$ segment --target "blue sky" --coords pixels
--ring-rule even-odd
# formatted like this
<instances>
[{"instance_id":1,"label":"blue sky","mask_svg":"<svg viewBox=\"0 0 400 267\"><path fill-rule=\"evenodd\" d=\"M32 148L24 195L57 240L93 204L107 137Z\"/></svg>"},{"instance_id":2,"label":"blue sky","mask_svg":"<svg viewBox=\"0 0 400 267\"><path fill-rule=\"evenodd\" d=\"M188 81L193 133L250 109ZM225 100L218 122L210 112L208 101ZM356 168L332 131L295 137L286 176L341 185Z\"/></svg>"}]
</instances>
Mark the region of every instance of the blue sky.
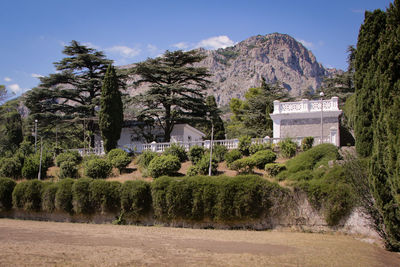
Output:
<instances>
[{"instance_id":1,"label":"blue sky","mask_svg":"<svg viewBox=\"0 0 400 267\"><path fill-rule=\"evenodd\" d=\"M112 1L94 0L1 0L0 5L2 12L0 19L0 82L17 95L38 85L38 77L56 72L53 63L62 59L63 46L74 40L101 50L118 65L133 63L162 54L166 50L174 50L180 48L185 50L201 46L209 49L230 46L251 36L276 32L289 34L301 42L314 53L318 61L327 67L346 69L346 50L349 45L356 44L359 28L363 21L365 10L386 9L392 1L386 0L339 0L335 1L321 0L279 0L249 0L245 1L225 0L202 1L160 0L132 1L116 0Z\"/></svg>"}]
</instances>

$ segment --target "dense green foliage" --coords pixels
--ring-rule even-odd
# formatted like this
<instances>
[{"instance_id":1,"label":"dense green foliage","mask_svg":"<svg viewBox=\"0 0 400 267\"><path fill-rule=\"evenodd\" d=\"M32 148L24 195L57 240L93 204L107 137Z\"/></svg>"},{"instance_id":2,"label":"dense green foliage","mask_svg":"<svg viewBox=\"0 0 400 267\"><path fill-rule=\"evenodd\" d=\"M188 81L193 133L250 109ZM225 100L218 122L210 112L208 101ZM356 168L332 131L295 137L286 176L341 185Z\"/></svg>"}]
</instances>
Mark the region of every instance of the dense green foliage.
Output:
<instances>
[{"instance_id":1,"label":"dense green foliage","mask_svg":"<svg viewBox=\"0 0 400 267\"><path fill-rule=\"evenodd\" d=\"M132 161L131 158L127 152L121 149L112 149L112 150L108 152L107 157L108 161L112 164L113 167L118 169L120 172L121 173L123 169L125 169L131 162Z\"/></svg>"},{"instance_id":2,"label":"dense green foliage","mask_svg":"<svg viewBox=\"0 0 400 267\"><path fill-rule=\"evenodd\" d=\"M184 147L178 144L172 143L169 148L165 149L165 150L163 153L163 155L169 155L176 156L180 161L181 162L185 162L188 158L187 154Z\"/></svg>"},{"instance_id":3,"label":"dense green foliage","mask_svg":"<svg viewBox=\"0 0 400 267\"><path fill-rule=\"evenodd\" d=\"M269 175L274 177L278 175L281 172L285 170L286 170L286 168L285 164L279 163L269 163L267 164L266 164L264 169L266 170Z\"/></svg>"},{"instance_id":4,"label":"dense green foliage","mask_svg":"<svg viewBox=\"0 0 400 267\"><path fill-rule=\"evenodd\" d=\"M60 166L59 176L61 179L66 178L74 178L78 177L78 169L76 163L68 160L69 161L63 161Z\"/></svg>"},{"instance_id":5,"label":"dense green foliage","mask_svg":"<svg viewBox=\"0 0 400 267\"><path fill-rule=\"evenodd\" d=\"M384 238L387 248L391 250L400 251L400 125L400 74L399 70L400 64L400 46L399 42L400 34L400 0L395 0L385 12L378 10L365 13L365 20L359 31L356 56L356 70L355 75L356 97L355 131L357 152L362 156L370 156L369 180L376 206L384 224L382 237Z\"/></svg>"},{"instance_id":6,"label":"dense green foliage","mask_svg":"<svg viewBox=\"0 0 400 267\"><path fill-rule=\"evenodd\" d=\"M121 189L121 183L114 181L110 182L103 180L93 180L90 184L89 191L90 189L90 202L94 212L98 212L102 213L109 212L115 212L119 211L121 205L120 201L121 201L120 197Z\"/></svg>"},{"instance_id":7,"label":"dense green foliage","mask_svg":"<svg viewBox=\"0 0 400 267\"><path fill-rule=\"evenodd\" d=\"M58 185L59 184L55 183L47 182L49 183L44 183L44 187L42 193L42 210L48 212L52 212L56 209L55 204L56 194L58 189Z\"/></svg>"},{"instance_id":8,"label":"dense green foliage","mask_svg":"<svg viewBox=\"0 0 400 267\"><path fill-rule=\"evenodd\" d=\"M24 181L17 184L14 189L12 195L12 200L14 208L22 209L28 211L39 211L41 208L41 198L43 186L43 183L37 180L33 180L31 181Z\"/></svg>"},{"instance_id":9,"label":"dense green foliage","mask_svg":"<svg viewBox=\"0 0 400 267\"><path fill-rule=\"evenodd\" d=\"M12 208L12 194L14 189L16 185L16 182L11 179L7 178L0 178L0 211L6 211Z\"/></svg>"},{"instance_id":10,"label":"dense green foliage","mask_svg":"<svg viewBox=\"0 0 400 267\"><path fill-rule=\"evenodd\" d=\"M7 103L0 107L0 156L5 156L3 155L15 153L23 139L22 124L22 120L21 116L18 111L16 105Z\"/></svg>"},{"instance_id":11,"label":"dense green foliage","mask_svg":"<svg viewBox=\"0 0 400 267\"><path fill-rule=\"evenodd\" d=\"M297 144L290 139L289 138L279 142L278 145L281 153L283 157L288 158L295 156L297 149Z\"/></svg>"},{"instance_id":12,"label":"dense green foliage","mask_svg":"<svg viewBox=\"0 0 400 267\"><path fill-rule=\"evenodd\" d=\"M250 136L243 136L239 137L239 141L238 150L243 154L241 155L246 156L250 155L250 151L249 150L251 145L251 141L252 141Z\"/></svg>"},{"instance_id":13,"label":"dense green foliage","mask_svg":"<svg viewBox=\"0 0 400 267\"><path fill-rule=\"evenodd\" d=\"M250 156L255 162L255 166L260 169L264 169L264 168L266 164L274 162L276 160L277 156L273 151L269 150L261 150Z\"/></svg>"},{"instance_id":14,"label":"dense green foliage","mask_svg":"<svg viewBox=\"0 0 400 267\"><path fill-rule=\"evenodd\" d=\"M122 185L120 197L121 197L121 206L122 212L130 216L136 216L134 217L145 215L151 210L152 205L152 201L150 187L150 183L143 181L127 181Z\"/></svg>"},{"instance_id":15,"label":"dense green foliage","mask_svg":"<svg viewBox=\"0 0 400 267\"><path fill-rule=\"evenodd\" d=\"M206 127L204 131L207 135L203 138L206 140L211 140L211 135L212 125L213 127L213 140L224 140L225 138L225 130L224 123L220 116L221 112L218 107L214 96L213 95L209 95L206 99L207 116L209 117L209 120L207 120Z\"/></svg>"},{"instance_id":16,"label":"dense green foliage","mask_svg":"<svg viewBox=\"0 0 400 267\"><path fill-rule=\"evenodd\" d=\"M229 168L229 166L230 164L239 159L242 157L242 153L237 149L234 149L226 153L225 158L226 163Z\"/></svg>"},{"instance_id":17,"label":"dense green foliage","mask_svg":"<svg viewBox=\"0 0 400 267\"><path fill-rule=\"evenodd\" d=\"M33 179L38 178L39 167L41 166L41 177L39 178L43 179L46 175L46 172L48 168L52 166L53 161L52 156L51 154L46 152L47 151L43 151L42 156L42 162L40 166L40 152L36 153L37 154L32 154L25 158L23 167L22 168L22 177L26 178L27 179Z\"/></svg>"},{"instance_id":18,"label":"dense green foliage","mask_svg":"<svg viewBox=\"0 0 400 267\"><path fill-rule=\"evenodd\" d=\"M94 159L88 161L85 166L85 173L88 177L96 179L101 178L106 178L110 175L112 170L112 166L111 163L104 159Z\"/></svg>"},{"instance_id":19,"label":"dense green foliage","mask_svg":"<svg viewBox=\"0 0 400 267\"><path fill-rule=\"evenodd\" d=\"M256 144L251 144L249 148L249 152L251 156L252 155L258 152L258 151L271 149L271 144L269 143L258 143L260 144L254 143Z\"/></svg>"},{"instance_id":20,"label":"dense green foliage","mask_svg":"<svg viewBox=\"0 0 400 267\"><path fill-rule=\"evenodd\" d=\"M161 176L166 175L170 176L176 174L177 172L181 167L181 163L178 157L171 155L162 155L156 157L152 159L148 166L148 173L151 177L156 178Z\"/></svg>"},{"instance_id":21,"label":"dense green foliage","mask_svg":"<svg viewBox=\"0 0 400 267\"><path fill-rule=\"evenodd\" d=\"M92 212L92 209L90 195L90 185L92 181L92 179L86 178L82 178L84 179L79 179L74 182L72 186L72 199L73 209L74 213L81 214L87 214Z\"/></svg>"},{"instance_id":22,"label":"dense green foliage","mask_svg":"<svg viewBox=\"0 0 400 267\"><path fill-rule=\"evenodd\" d=\"M248 173L252 173L254 168L256 165L256 161L254 158L250 157L247 157L243 158L236 160L229 165L229 168L238 172L238 173L242 173L246 174Z\"/></svg>"},{"instance_id":23,"label":"dense green foliage","mask_svg":"<svg viewBox=\"0 0 400 267\"><path fill-rule=\"evenodd\" d=\"M21 163L20 159L18 157L14 156L15 157L7 158L1 158L0 161L0 176L5 177L13 178L16 179L21 177L22 166Z\"/></svg>"},{"instance_id":24,"label":"dense green foliage","mask_svg":"<svg viewBox=\"0 0 400 267\"><path fill-rule=\"evenodd\" d=\"M112 149L116 148L121 132L123 124L123 105L119 88L119 81L115 71L114 67L110 64L107 69L103 82L101 92L100 101L99 122L99 126L104 146L104 151L108 152Z\"/></svg>"},{"instance_id":25,"label":"dense green foliage","mask_svg":"<svg viewBox=\"0 0 400 267\"><path fill-rule=\"evenodd\" d=\"M218 144L213 146L213 150L212 154L215 159L217 162L221 162L225 160L225 156L228 152L228 151L227 147L223 145L218 145Z\"/></svg>"},{"instance_id":26,"label":"dense green foliage","mask_svg":"<svg viewBox=\"0 0 400 267\"><path fill-rule=\"evenodd\" d=\"M146 169L153 158L157 157L157 153L156 152L148 151L144 151L143 153L138 156L137 163L141 169Z\"/></svg>"},{"instance_id":27,"label":"dense green foliage","mask_svg":"<svg viewBox=\"0 0 400 267\"><path fill-rule=\"evenodd\" d=\"M207 154L202 156L202 158L194 165L189 168L187 176L203 175L207 175L209 174L210 160L210 156L211 155ZM218 170L217 171L218 165L218 164L217 160L213 157L212 156L211 165L211 174L213 175L217 174Z\"/></svg>"},{"instance_id":28,"label":"dense green foliage","mask_svg":"<svg viewBox=\"0 0 400 267\"><path fill-rule=\"evenodd\" d=\"M287 192L276 184L273 184L257 176L216 177L200 176L194 177L177 178L167 177L161 177L151 184L154 212L157 219L164 221L181 219L186 220L202 221L206 220L220 222L242 221L260 218L268 215L269 210L273 202L278 203L285 196Z\"/></svg>"},{"instance_id":29,"label":"dense green foliage","mask_svg":"<svg viewBox=\"0 0 400 267\"><path fill-rule=\"evenodd\" d=\"M189 122L204 121L205 115L207 108L204 102L204 93L210 83L207 79L210 75L207 69L202 67L194 67L193 64L201 61L206 57L197 50L193 50L186 52L180 50L172 52L167 51L161 56L154 59L149 59L135 65L133 72L140 76L137 85L144 83L149 84L149 90L134 98L137 109L136 118L141 122L149 126L147 130L154 126L158 126L164 130L164 141L169 143L171 133L175 124L185 122Z\"/></svg>"},{"instance_id":30,"label":"dense green foliage","mask_svg":"<svg viewBox=\"0 0 400 267\"><path fill-rule=\"evenodd\" d=\"M63 162L68 161L78 164L81 162L82 158L78 152L76 151L68 151L66 152L60 153L56 158L55 160L56 166L60 167Z\"/></svg>"},{"instance_id":31,"label":"dense green foliage","mask_svg":"<svg viewBox=\"0 0 400 267\"><path fill-rule=\"evenodd\" d=\"M188 155L190 161L195 165L203 156L205 151L204 147L196 145L191 147L190 147Z\"/></svg>"},{"instance_id":32,"label":"dense green foliage","mask_svg":"<svg viewBox=\"0 0 400 267\"><path fill-rule=\"evenodd\" d=\"M62 180L57 183L57 189L55 197L55 206L56 210L66 212L72 214L73 212L73 205L72 201L73 197L72 191L72 187L74 183L74 180L70 178L67 178Z\"/></svg>"},{"instance_id":33,"label":"dense green foliage","mask_svg":"<svg viewBox=\"0 0 400 267\"><path fill-rule=\"evenodd\" d=\"M303 139L301 143L301 149L302 151L306 151L310 149L311 148L312 148L314 141L314 137L307 137L303 138Z\"/></svg>"}]
</instances>

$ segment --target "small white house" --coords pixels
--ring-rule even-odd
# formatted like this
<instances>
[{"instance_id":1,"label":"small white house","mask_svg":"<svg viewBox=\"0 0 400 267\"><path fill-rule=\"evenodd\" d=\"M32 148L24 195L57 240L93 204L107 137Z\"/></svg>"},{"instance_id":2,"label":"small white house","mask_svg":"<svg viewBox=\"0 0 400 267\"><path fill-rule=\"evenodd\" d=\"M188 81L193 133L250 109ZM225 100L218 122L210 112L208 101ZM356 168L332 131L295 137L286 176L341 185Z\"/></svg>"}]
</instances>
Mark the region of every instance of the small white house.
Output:
<instances>
[{"instance_id":1,"label":"small white house","mask_svg":"<svg viewBox=\"0 0 400 267\"><path fill-rule=\"evenodd\" d=\"M338 97L333 97L328 100L310 100L306 99L296 102L286 102L274 101L274 111L270 116L273 121L273 138L291 138L313 136L316 144L321 143L321 134L323 137L323 142L335 144L336 146L340 146L339 117L343 112L338 108Z\"/></svg>"}]
</instances>

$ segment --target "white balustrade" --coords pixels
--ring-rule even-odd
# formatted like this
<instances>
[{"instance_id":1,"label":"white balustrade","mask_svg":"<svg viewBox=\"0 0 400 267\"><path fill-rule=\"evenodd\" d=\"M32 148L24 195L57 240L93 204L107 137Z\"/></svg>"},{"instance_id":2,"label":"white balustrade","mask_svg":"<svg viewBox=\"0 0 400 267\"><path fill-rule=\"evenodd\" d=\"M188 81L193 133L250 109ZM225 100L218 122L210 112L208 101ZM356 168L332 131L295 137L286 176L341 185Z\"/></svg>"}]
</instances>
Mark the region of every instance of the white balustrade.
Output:
<instances>
[{"instance_id":1,"label":"white balustrade","mask_svg":"<svg viewBox=\"0 0 400 267\"><path fill-rule=\"evenodd\" d=\"M274 101L274 109L273 114L280 114L297 113L312 112L316 112L321 111L321 100L311 100L303 99L302 101L294 102L283 102L277 101L279 100ZM328 100L323 100L323 111L339 111L338 104L338 97L333 97Z\"/></svg>"}]
</instances>

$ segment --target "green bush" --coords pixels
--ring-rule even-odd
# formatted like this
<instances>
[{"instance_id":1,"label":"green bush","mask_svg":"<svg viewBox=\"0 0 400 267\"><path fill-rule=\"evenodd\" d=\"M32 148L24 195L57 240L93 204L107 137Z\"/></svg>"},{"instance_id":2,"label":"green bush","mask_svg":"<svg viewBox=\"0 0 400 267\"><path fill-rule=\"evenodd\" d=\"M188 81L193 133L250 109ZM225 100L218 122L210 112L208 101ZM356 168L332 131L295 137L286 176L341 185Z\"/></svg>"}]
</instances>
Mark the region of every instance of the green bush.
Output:
<instances>
[{"instance_id":1,"label":"green bush","mask_svg":"<svg viewBox=\"0 0 400 267\"><path fill-rule=\"evenodd\" d=\"M265 165L265 169L269 175L274 177L278 175L281 172L285 170L286 170L286 166L284 164L278 163L269 163Z\"/></svg>"},{"instance_id":2,"label":"green bush","mask_svg":"<svg viewBox=\"0 0 400 267\"><path fill-rule=\"evenodd\" d=\"M24 164L22 168L22 176L27 179L34 179L38 177L39 168L40 164L40 153L30 155L24 160ZM43 179L46 175L47 170L52 164L52 156L50 153L44 152L42 154L41 176Z\"/></svg>"},{"instance_id":3,"label":"green bush","mask_svg":"<svg viewBox=\"0 0 400 267\"><path fill-rule=\"evenodd\" d=\"M204 155L196 165L196 174L199 175L208 175L209 173L210 160L210 156L208 155ZM218 170L217 171L218 165L218 164L214 157L213 157L211 161L211 174L213 175L217 174ZM193 174L195 170L194 170L190 172L193 172Z\"/></svg>"},{"instance_id":4,"label":"green bush","mask_svg":"<svg viewBox=\"0 0 400 267\"><path fill-rule=\"evenodd\" d=\"M13 206L19 209L23 209L27 211L39 211L41 208L41 196L43 187L43 183L37 180L33 180L31 181L24 181L17 184L14 189L12 195Z\"/></svg>"},{"instance_id":5,"label":"green bush","mask_svg":"<svg viewBox=\"0 0 400 267\"><path fill-rule=\"evenodd\" d=\"M258 152L258 151L267 150L271 150L271 144L269 143L263 143L259 144L254 144L250 145L249 150L250 155L252 155Z\"/></svg>"},{"instance_id":6,"label":"green bush","mask_svg":"<svg viewBox=\"0 0 400 267\"><path fill-rule=\"evenodd\" d=\"M72 199L73 209L75 213L80 214L88 214L92 212L93 210L91 203L90 196L90 185L92 181L92 179L86 178L83 178L76 180L72 186Z\"/></svg>"},{"instance_id":7,"label":"green bush","mask_svg":"<svg viewBox=\"0 0 400 267\"><path fill-rule=\"evenodd\" d=\"M62 211L70 213L74 212L73 211L73 206L72 199L73 201L72 187L74 183L74 180L70 178L65 178L67 179L60 180L57 184L57 191L55 197L55 207L58 211Z\"/></svg>"},{"instance_id":8,"label":"green bush","mask_svg":"<svg viewBox=\"0 0 400 267\"><path fill-rule=\"evenodd\" d=\"M194 176L198 175L199 172L197 166L195 165L193 165L189 167L187 171L186 176Z\"/></svg>"},{"instance_id":9,"label":"green bush","mask_svg":"<svg viewBox=\"0 0 400 267\"><path fill-rule=\"evenodd\" d=\"M189 150L189 160L195 165L203 157L205 150L202 146L194 145L196 146L192 146Z\"/></svg>"},{"instance_id":10,"label":"green bush","mask_svg":"<svg viewBox=\"0 0 400 267\"><path fill-rule=\"evenodd\" d=\"M126 213L131 216L136 216L134 217L141 216L147 214L150 210L152 205L152 201L150 188L150 184L147 182L139 180L134 181L128 181L123 184L121 190L121 205L122 211Z\"/></svg>"},{"instance_id":11,"label":"green bush","mask_svg":"<svg viewBox=\"0 0 400 267\"><path fill-rule=\"evenodd\" d=\"M244 157L246 158L239 159L230 164L230 168L240 173L252 173L254 168L256 165L256 161L254 158L250 157Z\"/></svg>"},{"instance_id":12,"label":"green bush","mask_svg":"<svg viewBox=\"0 0 400 267\"><path fill-rule=\"evenodd\" d=\"M148 151L144 151L143 153L138 156L137 163L142 169L146 169L150 163L152 159L158 156L156 152Z\"/></svg>"},{"instance_id":13,"label":"green bush","mask_svg":"<svg viewBox=\"0 0 400 267\"><path fill-rule=\"evenodd\" d=\"M14 189L16 185L16 182L11 179L7 178L0 178L0 211L6 211L11 209L12 207L12 194Z\"/></svg>"},{"instance_id":14,"label":"green bush","mask_svg":"<svg viewBox=\"0 0 400 267\"><path fill-rule=\"evenodd\" d=\"M116 157L121 155L126 156L128 155L128 153L124 151L125 150L118 148L117 148L110 150L107 154L107 158L109 162L113 162L111 161Z\"/></svg>"},{"instance_id":15,"label":"green bush","mask_svg":"<svg viewBox=\"0 0 400 267\"><path fill-rule=\"evenodd\" d=\"M122 154L117 156L113 158L111 162L112 166L118 169L121 174L123 169L124 170L131 162L132 161L130 156L126 153L126 155L122 155Z\"/></svg>"},{"instance_id":16,"label":"green bush","mask_svg":"<svg viewBox=\"0 0 400 267\"><path fill-rule=\"evenodd\" d=\"M260 169L264 169L266 164L271 163L275 161L277 157L275 153L270 150L261 150L250 156L255 162L255 166Z\"/></svg>"},{"instance_id":17,"label":"green bush","mask_svg":"<svg viewBox=\"0 0 400 267\"><path fill-rule=\"evenodd\" d=\"M12 178L16 179L21 177L22 166L19 158L15 157L11 157L13 158L2 158L0 162L0 176Z\"/></svg>"},{"instance_id":18,"label":"green bush","mask_svg":"<svg viewBox=\"0 0 400 267\"><path fill-rule=\"evenodd\" d=\"M78 169L75 162L67 160L68 161L63 161L60 166L60 168L59 177L63 179L66 178L74 178L78 177Z\"/></svg>"},{"instance_id":19,"label":"green bush","mask_svg":"<svg viewBox=\"0 0 400 267\"><path fill-rule=\"evenodd\" d=\"M106 178L111 174L112 168L112 164L107 161L103 159L94 159L87 162L85 168L85 172L86 176L87 176L94 179L102 178Z\"/></svg>"},{"instance_id":20,"label":"green bush","mask_svg":"<svg viewBox=\"0 0 400 267\"><path fill-rule=\"evenodd\" d=\"M218 144L213 146L213 156L216 160L219 164L219 162L223 162L225 159L225 155L227 154L228 150L225 145L218 145Z\"/></svg>"},{"instance_id":21,"label":"green bush","mask_svg":"<svg viewBox=\"0 0 400 267\"><path fill-rule=\"evenodd\" d=\"M58 183L54 183L50 182L49 183L45 183L42 194L42 210L50 213L54 211L55 209L55 203L56 195L58 188Z\"/></svg>"},{"instance_id":22,"label":"green bush","mask_svg":"<svg viewBox=\"0 0 400 267\"><path fill-rule=\"evenodd\" d=\"M181 167L181 163L178 157L171 155L160 155L162 156L155 157L150 163L148 167L148 171L150 176L154 178L165 175L170 176L176 174L177 172Z\"/></svg>"},{"instance_id":23,"label":"green bush","mask_svg":"<svg viewBox=\"0 0 400 267\"><path fill-rule=\"evenodd\" d=\"M151 184L151 188L155 217L159 220L174 220L178 219L189 220L202 221L206 220L227 223L261 218L268 215L273 202L282 203L282 198L287 194L287 190L282 189L279 185L271 183L255 175L246 175L248 176L225 177L216 177L200 176L180 178L164 177L159 178Z\"/></svg>"},{"instance_id":24,"label":"green bush","mask_svg":"<svg viewBox=\"0 0 400 267\"><path fill-rule=\"evenodd\" d=\"M184 162L188 159L187 154L184 147L180 145L177 144L173 144L163 152L163 155L170 155L178 157L178 158L180 162Z\"/></svg>"},{"instance_id":25,"label":"green bush","mask_svg":"<svg viewBox=\"0 0 400 267\"><path fill-rule=\"evenodd\" d=\"M227 164L228 168L230 165L230 164L237 160L241 158L242 156L241 152L237 149L234 149L230 151L225 155L225 160Z\"/></svg>"},{"instance_id":26,"label":"green bush","mask_svg":"<svg viewBox=\"0 0 400 267\"><path fill-rule=\"evenodd\" d=\"M89 155L84 156L82 160L85 165L90 161L94 159L100 159L101 157L97 155L93 154L89 154Z\"/></svg>"},{"instance_id":27,"label":"green bush","mask_svg":"<svg viewBox=\"0 0 400 267\"><path fill-rule=\"evenodd\" d=\"M108 212L118 212L120 209L120 197L121 183L116 181L109 182L104 180L93 180L90 185L90 201L94 210L94 211L103 213Z\"/></svg>"},{"instance_id":28,"label":"green bush","mask_svg":"<svg viewBox=\"0 0 400 267\"><path fill-rule=\"evenodd\" d=\"M238 148L242 155L245 156L249 156L250 154L249 150L251 145L251 137L249 136L241 136L239 139L239 143Z\"/></svg>"},{"instance_id":29,"label":"green bush","mask_svg":"<svg viewBox=\"0 0 400 267\"><path fill-rule=\"evenodd\" d=\"M314 141L314 137L310 137L312 136L303 138L302 142L301 143L301 147L302 151L306 151L312 148Z\"/></svg>"},{"instance_id":30,"label":"green bush","mask_svg":"<svg viewBox=\"0 0 400 267\"><path fill-rule=\"evenodd\" d=\"M297 148L297 144L293 142L290 138L288 138L283 141L281 141L278 143L282 156L286 158L290 158L294 156L295 156Z\"/></svg>"},{"instance_id":31,"label":"green bush","mask_svg":"<svg viewBox=\"0 0 400 267\"><path fill-rule=\"evenodd\" d=\"M68 151L60 154L56 157L56 166L60 167L62 163L67 161L75 163L75 165L77 165L82 161L82 157L80 155L77 151Z\"/></svg>"}]
</instances>

